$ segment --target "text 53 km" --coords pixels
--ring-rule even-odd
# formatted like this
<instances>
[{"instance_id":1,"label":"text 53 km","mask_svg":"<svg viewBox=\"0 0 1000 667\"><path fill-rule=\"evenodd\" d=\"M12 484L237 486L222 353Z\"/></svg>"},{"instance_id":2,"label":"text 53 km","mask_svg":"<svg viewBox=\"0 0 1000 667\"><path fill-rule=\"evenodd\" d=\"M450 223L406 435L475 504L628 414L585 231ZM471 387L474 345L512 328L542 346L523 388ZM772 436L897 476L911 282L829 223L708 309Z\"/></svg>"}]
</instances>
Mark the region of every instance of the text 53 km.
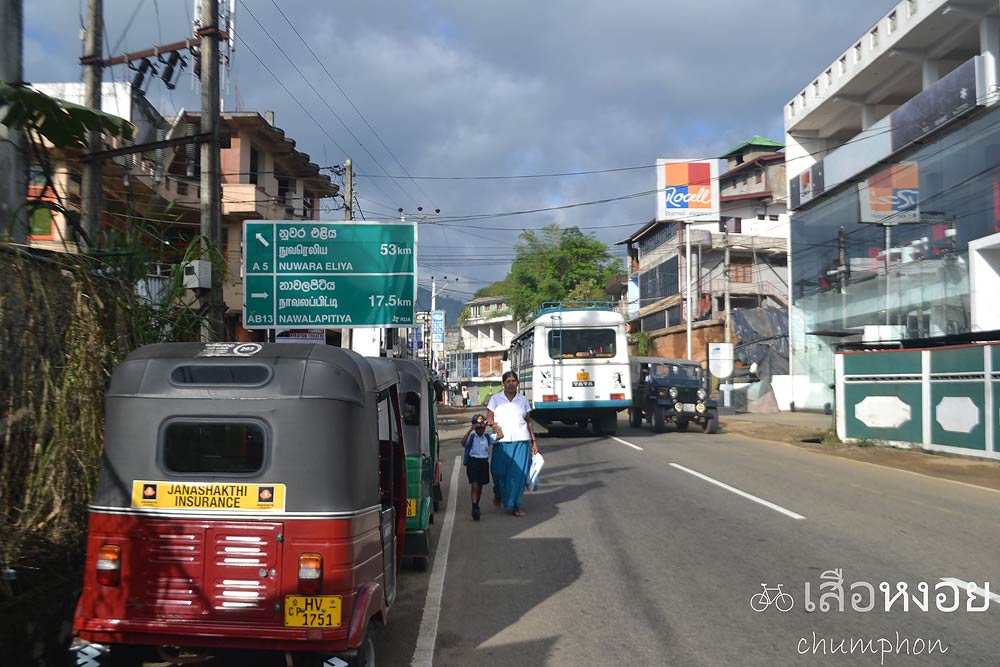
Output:
<instances>
[{"instance_id":1,"label":"text 53 km","mask_svg":"<svg viewBox=\"0 0 1000 667\"><path fill-rule=\"evenodd\" d=\"M278 238L283 241L309 238L322 240L337 239L337 229L324 226L312 226L308 228L304 227L290 227L278 229Z\"/></svg>"}]
</instances>

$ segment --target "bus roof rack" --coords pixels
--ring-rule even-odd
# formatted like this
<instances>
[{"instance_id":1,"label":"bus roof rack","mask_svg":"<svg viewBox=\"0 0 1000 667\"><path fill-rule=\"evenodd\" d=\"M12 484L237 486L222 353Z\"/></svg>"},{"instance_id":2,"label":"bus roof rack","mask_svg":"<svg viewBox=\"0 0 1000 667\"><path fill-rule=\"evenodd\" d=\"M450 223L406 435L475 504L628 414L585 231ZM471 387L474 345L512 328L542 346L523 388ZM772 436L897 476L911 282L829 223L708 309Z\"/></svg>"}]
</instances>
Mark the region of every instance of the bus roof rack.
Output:
<instances>
[{"instance_id":1,"label":"bus roof rack","mask_svg":"<svg viewBox=\"0 0 1000 667\"><path fill-rule=\"evenodd\" d=\"M532 316L533 320L542 315L555 312L561 312L571 310L601 310L612 311L614 304L610 301L567 301L563 302L543 302L535 311Z\"/></svg>"}]
</instances>

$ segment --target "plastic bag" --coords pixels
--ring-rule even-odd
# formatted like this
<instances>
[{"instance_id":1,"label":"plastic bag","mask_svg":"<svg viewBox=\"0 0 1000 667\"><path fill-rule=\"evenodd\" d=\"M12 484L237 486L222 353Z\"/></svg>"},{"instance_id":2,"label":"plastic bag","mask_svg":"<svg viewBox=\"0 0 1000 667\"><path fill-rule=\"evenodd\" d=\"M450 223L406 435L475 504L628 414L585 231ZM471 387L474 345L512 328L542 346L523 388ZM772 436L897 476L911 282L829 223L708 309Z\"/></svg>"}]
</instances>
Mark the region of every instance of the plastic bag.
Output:
<instances>
[{"instance_id":1,"label":"plastic bag","mask_svg":"<svg viewBox=\"0 0 1000 667\"><path fill-rule=\"evenodd\" d=\"M535 453L532 456L528 477L526 483L526 489L530 491L535 491L538 486L539 474L544 464L544 459L540 453Z\"/></svg>"}]
</instances>

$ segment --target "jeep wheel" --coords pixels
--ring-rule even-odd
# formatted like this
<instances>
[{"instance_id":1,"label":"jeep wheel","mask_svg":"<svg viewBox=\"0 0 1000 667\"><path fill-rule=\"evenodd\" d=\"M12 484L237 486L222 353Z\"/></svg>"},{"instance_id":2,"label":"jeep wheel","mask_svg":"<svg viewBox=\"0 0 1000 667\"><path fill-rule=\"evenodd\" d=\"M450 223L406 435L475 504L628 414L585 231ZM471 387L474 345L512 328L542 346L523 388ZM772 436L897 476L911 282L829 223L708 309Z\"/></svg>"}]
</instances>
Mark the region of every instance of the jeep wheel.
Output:
<instances>
[{"instance_id":1,"label":"jeep wheel","mask_svg":"<svg viewBox=\"0 0 1000 667\"><path fill-rule=\"evenodd\" d=\"M653 412L653 423L652 428L653 432L659 433L665 431L665 408L661 405L655 405Z\"/></svg>"},{"instance_id":2,"label":"jeep wheel","mask_svg":"<svg viewBox=\"0 0 1000 667\"><path fill-rule=\"evenodd\" d=\"M642 411L638 408L629 408L629 422L631 427L636 428L640 427L642 422Z\"/></svg>"},{"instance_id":3,"label":"jeep wheel","mask_svg":"<svg viewBox=\"0 0 1000 667\"><path fill-rule=\"evenodd\" d=\"M717 411L712 410L707 413L702 426L703 432L709 434L714 434L718 432L719 421Z\"/></svg>"}]
</instances>

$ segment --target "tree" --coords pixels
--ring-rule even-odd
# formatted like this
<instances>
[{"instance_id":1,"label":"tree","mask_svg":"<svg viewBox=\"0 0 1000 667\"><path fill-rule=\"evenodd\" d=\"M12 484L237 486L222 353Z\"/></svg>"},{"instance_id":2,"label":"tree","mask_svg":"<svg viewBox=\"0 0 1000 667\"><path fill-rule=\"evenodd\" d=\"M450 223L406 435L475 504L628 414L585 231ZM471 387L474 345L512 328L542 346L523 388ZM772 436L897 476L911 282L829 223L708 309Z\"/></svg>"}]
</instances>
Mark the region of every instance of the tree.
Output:
<instances>
[{"instance_id":1,"label":"tree","mask_svg":"<svg viewBox=\"0 0 1000 667\"><path fill-rule=\"evenodd\" d=\"M622 272L620 261L612 256L607 246L592 236L583 233L576 227L562 228L550 224L537 232L528 230L520 233L521 242L515 245L516 256L509 274L502 283L515 318L523 321L543 302L568 301L607 300L608 296L605 288L609 281Z\"/></svg>"}]
</instances>

